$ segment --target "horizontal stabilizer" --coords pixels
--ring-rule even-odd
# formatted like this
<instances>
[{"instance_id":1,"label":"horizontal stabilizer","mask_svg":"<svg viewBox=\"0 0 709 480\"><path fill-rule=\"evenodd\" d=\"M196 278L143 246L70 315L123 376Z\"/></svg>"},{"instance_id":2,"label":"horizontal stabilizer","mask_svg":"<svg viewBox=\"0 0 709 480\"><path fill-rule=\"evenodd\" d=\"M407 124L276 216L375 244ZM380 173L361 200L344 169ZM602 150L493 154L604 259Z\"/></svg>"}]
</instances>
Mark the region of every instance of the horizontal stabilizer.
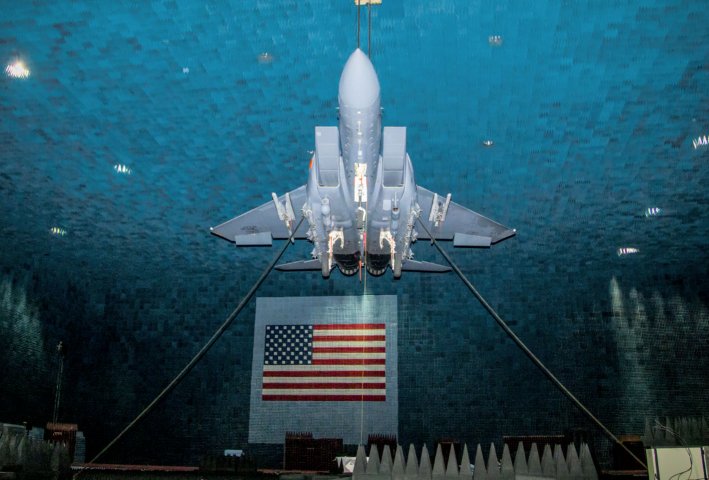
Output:
<instances>
[{"instance_id":1,"label":"horizontal stabilizer","mask_svg":"<svg viewBox=\"0 0 709 480\"><path fill-rule=\"evenodd\" d=\"M311 260L304 260L298 261L277 265L274 269L281 271L321 271L321 261L318 259L313 259Z\"/></svg>"},{"instance_id":2,"label":"horizontal stabilizer","mask_svg":"<svg viewBox=\"0 0 709 480\"><path fill-rule=\"evenodd\" d=\"M402 265L402 271L426 272L429 273L445 273L451 271L451 268L447 266L436 264L431 262L410 260L406 260Z\"/></svg>"}]
</instances>

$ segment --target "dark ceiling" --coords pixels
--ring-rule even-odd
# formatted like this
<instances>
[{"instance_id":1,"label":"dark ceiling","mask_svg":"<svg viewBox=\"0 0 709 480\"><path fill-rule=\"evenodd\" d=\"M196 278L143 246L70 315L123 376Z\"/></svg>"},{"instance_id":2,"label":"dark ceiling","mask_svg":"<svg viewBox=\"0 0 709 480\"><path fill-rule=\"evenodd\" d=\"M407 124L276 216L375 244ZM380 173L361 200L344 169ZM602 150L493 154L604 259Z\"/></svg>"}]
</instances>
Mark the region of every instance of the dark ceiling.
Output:
<instances>
[{"instance_id":1,"label":"dark ceiling","mask_svg":"<svg viewBox=\"0 0 709 480\"><path fill-rule=\"evenodd\" d=\"M305 183L315 125L335 125L338 74L355 45L355 9L352 1L182 1L4 2L0 19L0 58L5 66L21 59L29 70L28 78L0 78L0 264L3 308L0 323L5 369L0 374L0 420L42 422L50 418L56 369L54 346L62 339L68 347L63 419L81 423L93 453L125 425L199 348L255 281L277 249L242 250L209 235L209 227ZM488 250L450 251L454 259L534 350L616 430L638 431L645 415L701 414L707 403L709 179L709 148L695 141L709 134L709 33L705 1L625 1L457 1L410 2L387 0L373 11L372 58L381 83L385 125L408 126L408 147L418 183L518 230L517 236ZM591 429L489 320L454 275L367 278L366 284L336 274L326 281L319 274L273 272L258 296L395 294L399 296L400 438L419 443L451 434L467 441L495 441L506 433L559 430L580 424ZM254 310L252 305L186 382L116 454L117 459L195 458L206 450L245 443ZM419 258L444 263L431 246L422 241L413 248ZM310 247L297 245L285 254L288 261L306 257ZM153 451L152 438L159 438L170 454Z\"/></svg>"}]
</instances>

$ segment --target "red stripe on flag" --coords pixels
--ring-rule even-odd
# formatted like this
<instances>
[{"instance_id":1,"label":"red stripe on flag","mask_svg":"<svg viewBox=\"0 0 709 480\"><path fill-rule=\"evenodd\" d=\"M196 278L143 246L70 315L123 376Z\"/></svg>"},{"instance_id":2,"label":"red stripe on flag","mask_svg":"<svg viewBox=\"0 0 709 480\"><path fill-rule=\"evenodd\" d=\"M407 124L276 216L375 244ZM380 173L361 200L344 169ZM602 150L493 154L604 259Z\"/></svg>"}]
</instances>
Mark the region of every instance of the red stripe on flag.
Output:
<instances>
[{"instance_id":1,"label":"red stripe on flag","mask_svg":"<svg viewBox=\"0 0 709 480\"><path fill-rule=\"evenodd\" d=\"M330 336L318 335L313 335L313 341L343 341L347 342L352 341L360 342L379 341L385 341L385 335L334 335Z\"/></svg>"},{"instance_id":2,"label":"red stripe on flag","mask_svg":"<svg viewBox=\"0 0 709 480\"><path fill-rule=\"evenodd\" d=\"M383 383L370 383L357 382L353 383L263 383L263 390L272 389L325 389L385 389L386 385Z\"/></svg>"},{"instance_id":3,"label":"red stripe on flag","mask_svg":"<svg viewBox=\"0 0 709 480\"><path fill-rule=\"evenodd\" d=\"M313 347L312 350L313 353L385 353L385 347Z\"/></svg>"},{"instance_id":4,"label":"red stripe on flag","mask_svg":"<svg viewBox=\"0 0 709 480\"><path fill-rule=\"evenodd\" d=\"M321 324L317 324L312 326L315 331L320 330L357 330L380 329L384 329L386 324Z\"/></svg>"},{"instance_id":5,"label":"red stripe on flag","mask_svg":"<svg viewBox=\"0 0 709 480\"><path fill-rule=\"evenodd\" d=\"M312 359L312 365L385 365L385 359Z\"/></svg>"},{"instance_id":6,"label":"red stripe on flag","mask_svg":"<svg viewBox=\"0 0 709 480\"><path fill-rule=\"evenodd\" d=\"M386 395L263 395L261 400L268 401L359 401L386 401Z\"/></svg>"},{"instance_id":7,"label":"red stripe on flag","mask_svg":"<svg viewBox=\"0 0 709 480\"><path fill-rule=\"evenodd\" d=\"M351 371L264 371L264 377L341 377L385 377L385 371L356 371Z\"/></svg>"}]
</instances>

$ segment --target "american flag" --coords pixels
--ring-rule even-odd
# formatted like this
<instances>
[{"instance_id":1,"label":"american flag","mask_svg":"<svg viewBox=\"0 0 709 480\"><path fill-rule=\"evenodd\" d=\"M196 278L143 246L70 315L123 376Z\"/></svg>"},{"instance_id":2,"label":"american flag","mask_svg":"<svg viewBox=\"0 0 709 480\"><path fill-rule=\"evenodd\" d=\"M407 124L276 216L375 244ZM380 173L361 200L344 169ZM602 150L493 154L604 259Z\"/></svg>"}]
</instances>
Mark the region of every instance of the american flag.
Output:
<instances>
[{"instance_id":1,"label":"american flag","mask_svg":"<svg viewBox=\"0 0 709 480\"><path fill-rule=\"evenodd\" d=\"M386 401L386 388L385 364L386 358L386 324L371 324L266 325L265 336L262 401Z\"/></svg>"}]
</instances>

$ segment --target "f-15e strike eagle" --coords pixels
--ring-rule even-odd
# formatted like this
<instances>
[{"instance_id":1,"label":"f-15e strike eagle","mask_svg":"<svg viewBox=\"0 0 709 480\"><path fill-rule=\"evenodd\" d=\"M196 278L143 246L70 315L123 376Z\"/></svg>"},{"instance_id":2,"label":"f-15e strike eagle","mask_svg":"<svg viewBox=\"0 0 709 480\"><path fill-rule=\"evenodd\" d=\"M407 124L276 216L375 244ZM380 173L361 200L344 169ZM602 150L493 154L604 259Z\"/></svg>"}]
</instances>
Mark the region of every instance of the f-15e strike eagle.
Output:
<instances>
[{"instance_id":1,"label":"f-15e strike eagle","mask_svg":"<svg viewBox=\"0 0 709 480\"><path fill-rule=\"evenodd\" d=\"M450 272L450 267L414 260L411 245L417 240L430 239L427 233L417 230L415 223L419 217L435 240L452 240L455 247L488 247L515 235L515 231L451 201L451 194L441 196L415 184L413 167L406 149L406 127L381 127L380 86L376 72L368 56L357 47L346 62L339 83L339 126L315 126L315 148L311 163L307 184L280 196L273 193L271 201L211 229L211 233L241 246L270 246L273 239L307 239L313 244L312 259L278 265L276 269L286 271L320 270L324 278L328 278L335 265L345 276L353 275L365 268L370 275L380 276L391 266L394 278L399 278L403 271L434 272ZM302 211L308 226L292 233L297 211Z\"/></svg>"}]
</instances>

